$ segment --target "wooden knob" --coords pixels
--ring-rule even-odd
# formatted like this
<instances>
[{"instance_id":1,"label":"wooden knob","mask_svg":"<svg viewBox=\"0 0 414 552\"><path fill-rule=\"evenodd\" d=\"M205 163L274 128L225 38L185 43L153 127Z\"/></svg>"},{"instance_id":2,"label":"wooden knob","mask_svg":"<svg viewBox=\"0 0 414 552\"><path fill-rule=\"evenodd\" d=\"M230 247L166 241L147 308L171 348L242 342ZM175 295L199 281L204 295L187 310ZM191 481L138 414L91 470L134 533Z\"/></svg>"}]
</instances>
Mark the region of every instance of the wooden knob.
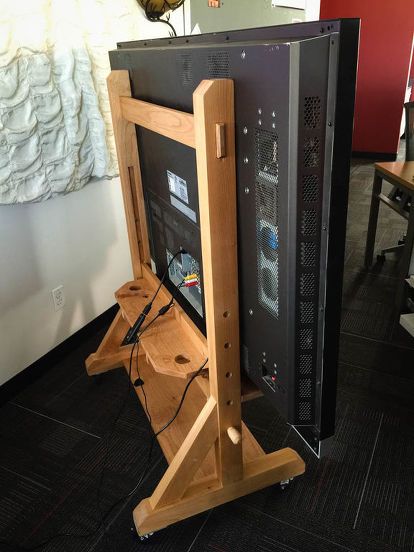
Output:
<instances>
[{"instance_id":1,"label":"wooden knob","mask_svg":"<svg viewBox=\"0 0 414 552\"><path fill-rule=\"evenodd\" d=\"M233 427L229 427L227 430L227 433L232 443L236 445L240 443L242 439L242 435L241 434L237 429Z\"/></svg>"}]
</instances>

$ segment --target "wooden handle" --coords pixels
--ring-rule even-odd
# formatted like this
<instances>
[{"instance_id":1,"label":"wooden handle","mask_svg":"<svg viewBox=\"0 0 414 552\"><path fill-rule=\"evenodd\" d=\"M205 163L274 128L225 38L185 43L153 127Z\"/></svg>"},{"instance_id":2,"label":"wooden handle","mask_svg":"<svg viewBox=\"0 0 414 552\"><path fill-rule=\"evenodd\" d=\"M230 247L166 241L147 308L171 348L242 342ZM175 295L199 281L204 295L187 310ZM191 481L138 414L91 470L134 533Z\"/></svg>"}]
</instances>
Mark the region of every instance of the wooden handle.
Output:
<instances>
[{"instance_id":1,"label":"wooden handle","mask_svg":"<svg viewBox=\"0 0 414 552\"><path fill-rule=\"evenodd\" d=\"M230 439L234 445L236 445L240 443L242 439L242 435L241 434L237 429L233 427L229 427L227 430L227 433Z\"/></svg>"}]
</instances>

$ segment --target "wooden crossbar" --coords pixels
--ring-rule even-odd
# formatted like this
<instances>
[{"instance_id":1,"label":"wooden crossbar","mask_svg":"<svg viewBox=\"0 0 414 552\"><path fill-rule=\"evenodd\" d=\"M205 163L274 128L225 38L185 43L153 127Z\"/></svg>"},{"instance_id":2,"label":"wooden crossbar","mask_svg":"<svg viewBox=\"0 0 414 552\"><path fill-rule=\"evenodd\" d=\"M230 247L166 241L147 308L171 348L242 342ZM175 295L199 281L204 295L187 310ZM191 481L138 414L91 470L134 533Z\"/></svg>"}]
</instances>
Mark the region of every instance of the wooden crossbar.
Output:
<instances>
[{"instance_id":1,"label":"wooden crossbar","mask_svg":"<svg viewBox=\"0 0 414 552\"><path fill-rule=\"evenodd\" d=\"M193 115L131 98L125 97L120 98L122 114L123 118L128 121L181 143L195 149L194 119Z\"/></svg>"}]
</instances>

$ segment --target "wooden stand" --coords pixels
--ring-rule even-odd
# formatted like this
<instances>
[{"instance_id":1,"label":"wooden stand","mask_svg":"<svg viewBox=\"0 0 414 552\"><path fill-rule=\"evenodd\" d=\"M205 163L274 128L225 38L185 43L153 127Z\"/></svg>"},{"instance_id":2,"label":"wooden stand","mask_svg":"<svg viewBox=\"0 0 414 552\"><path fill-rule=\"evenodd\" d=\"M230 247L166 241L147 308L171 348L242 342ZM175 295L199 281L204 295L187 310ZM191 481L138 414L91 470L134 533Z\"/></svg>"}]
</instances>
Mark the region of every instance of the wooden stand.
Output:
<instances>
[{"instance_id":1,"label":"wooden stand","mask_svg":"<svg viewBox=\"0 0 414 552\"><path fill-rule=\"evenodd\" d=\"M157 438L170 465L150 498L143 499L133 511L137 532L142 535L161 529L173 523L267 486L288 480L303 473L306 464L290 447L266 455L241 419L241 401L261 395L255 387L242 385L240 373L237 253L235 154L234 135L234 96L233 81L225 79L202 81L193 95L194 115L180 112L132 99L128 71L113 71L108 78L108 85L133 267L134 281L126 283L115 294L120 310L97 351L86 360L88 374L92 375L123 366L128 369L131 346L120 346L122 339L158 286L159 281L149 268L150 257L135 126L139 125L196 149L207 339L177 304L141 337L139 359L140 374L144 381L154 432L174 415L186 382L208 358L208 370L193 383L179 415L175 422ZM153 306L153 313L170 300L170 294L163 286ZM142 403L142 397L138 387L137 393Z\"/></svg>"}]
</instances>

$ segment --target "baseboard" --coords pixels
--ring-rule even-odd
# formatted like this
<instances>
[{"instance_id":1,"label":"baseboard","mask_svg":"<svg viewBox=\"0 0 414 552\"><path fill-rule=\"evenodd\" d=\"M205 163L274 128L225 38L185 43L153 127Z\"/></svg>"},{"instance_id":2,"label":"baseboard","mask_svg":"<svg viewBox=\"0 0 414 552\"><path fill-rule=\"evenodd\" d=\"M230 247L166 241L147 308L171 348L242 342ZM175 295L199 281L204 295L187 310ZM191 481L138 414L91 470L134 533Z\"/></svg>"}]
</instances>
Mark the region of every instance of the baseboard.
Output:
<instances>
[{"instance_id":1,"label":"baseboard","mask_svg":"<svg viewBox=\"0 0 414 552\"><path fill-rule=\"evenodd\" d=\"M1 386L0 387L0 406L8 401L14 396L54 366L74 348L86 339L104 327L109 326L118 310L117 304L107 310L46 354Z\"/></svg>"},{"instance_id":2,"label":"baseboard","mask_svg":"<svg viewBox=\"0 0 414 552\"><path fill-rule=\"evenodd\" d=\"M358 158L371 159L375 161L396 161L397 157L397 153L375 152L352 151L352 158Z\"/></svg>"}]
</instances>

